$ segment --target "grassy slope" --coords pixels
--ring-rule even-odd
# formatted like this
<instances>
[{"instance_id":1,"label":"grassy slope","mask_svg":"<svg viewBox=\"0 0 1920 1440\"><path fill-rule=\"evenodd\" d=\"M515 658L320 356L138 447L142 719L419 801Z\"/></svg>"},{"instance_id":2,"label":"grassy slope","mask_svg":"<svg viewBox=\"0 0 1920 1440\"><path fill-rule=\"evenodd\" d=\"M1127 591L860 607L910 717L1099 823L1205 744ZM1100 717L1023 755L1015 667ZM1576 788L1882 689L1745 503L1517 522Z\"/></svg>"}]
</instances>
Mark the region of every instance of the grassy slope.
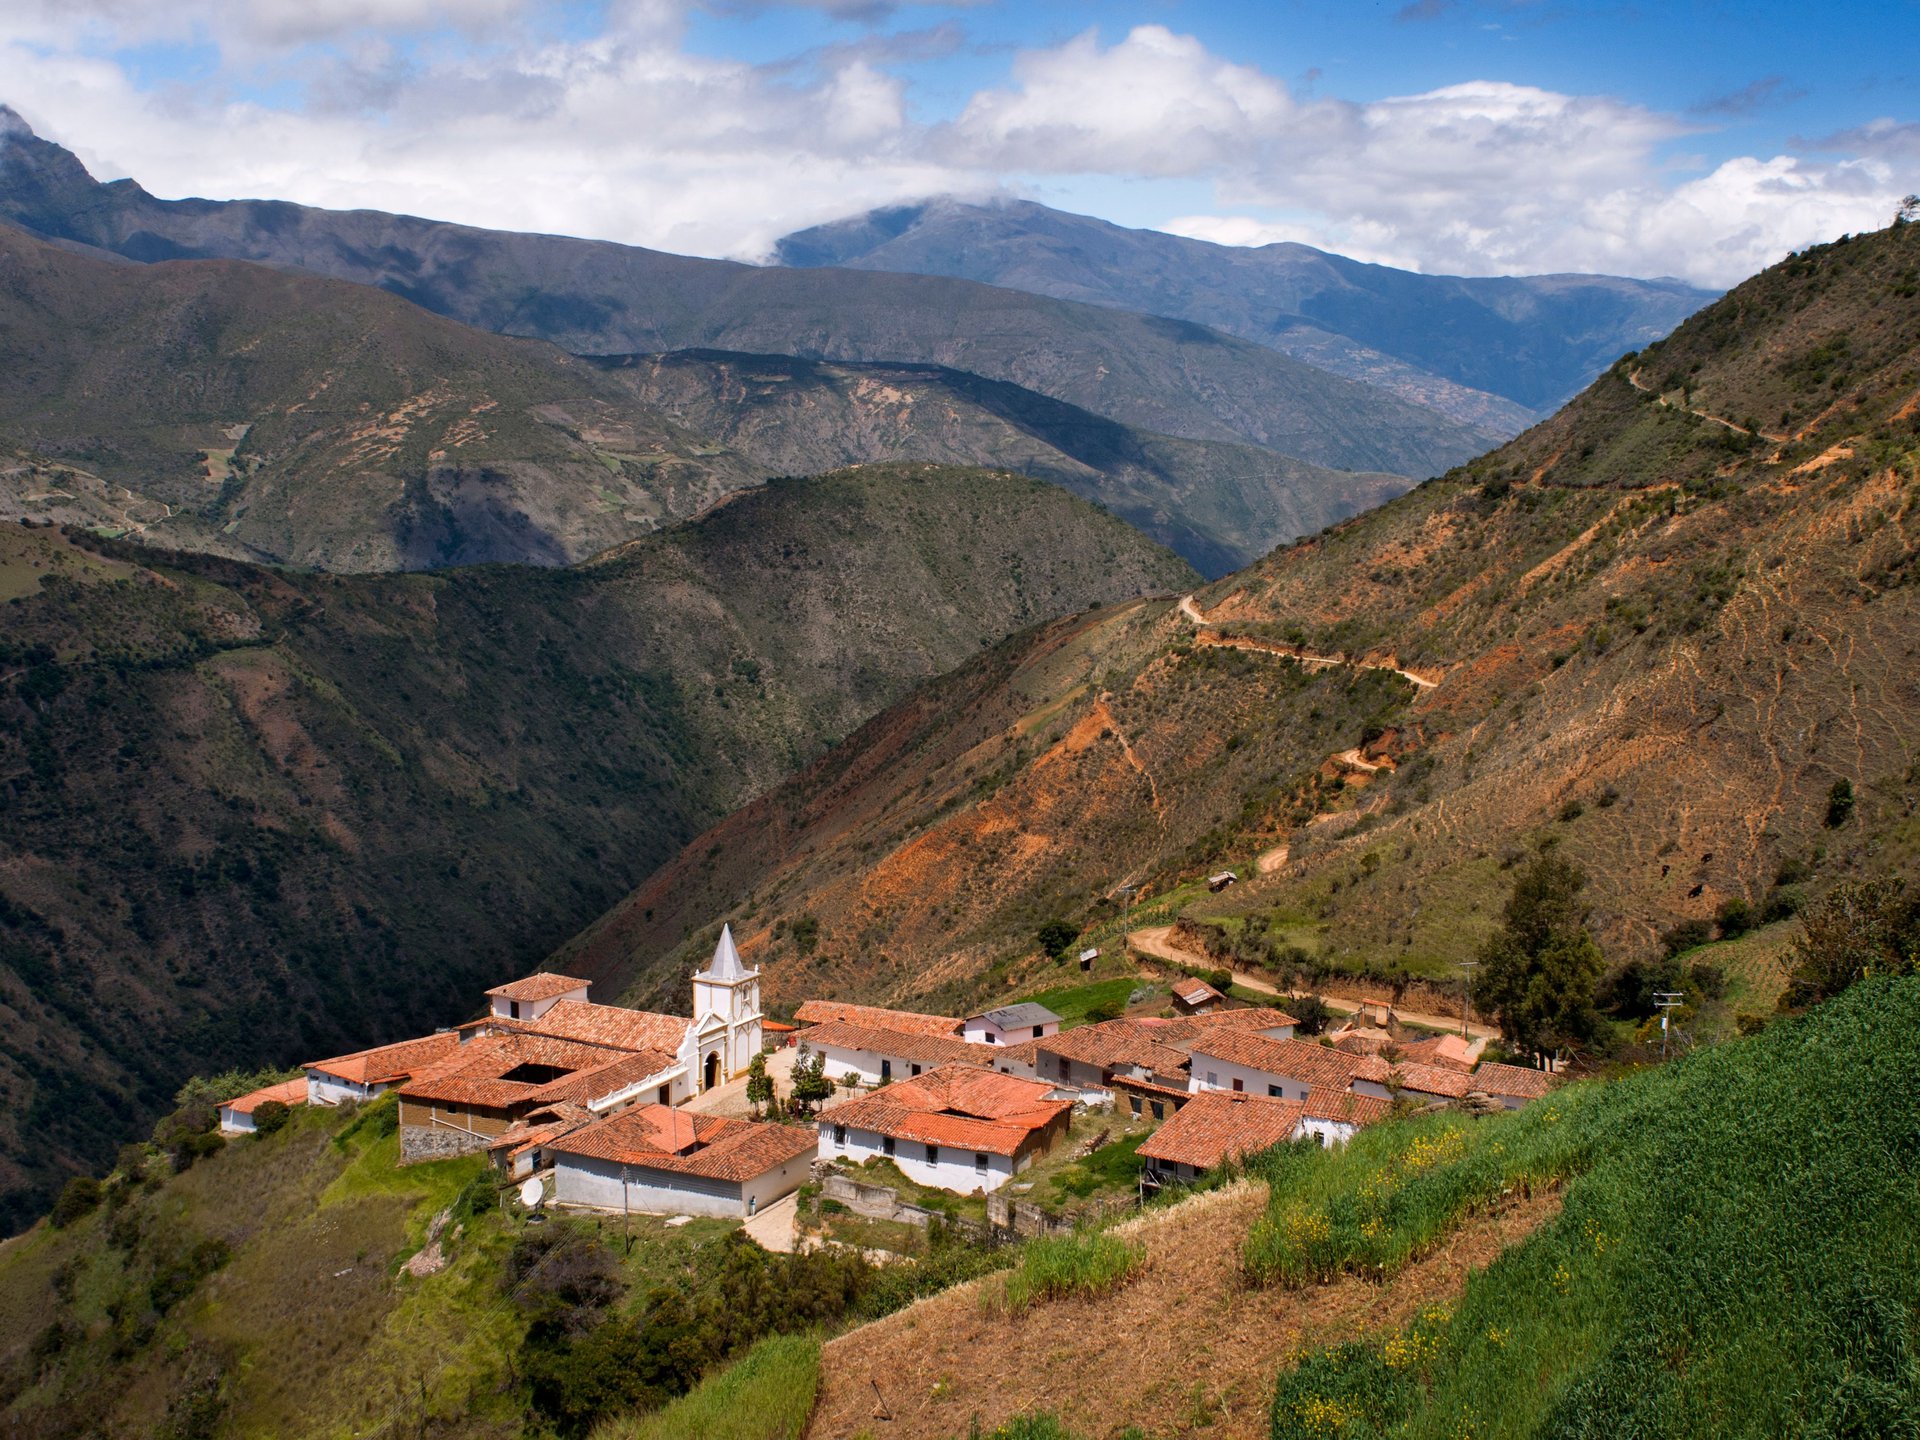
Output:
<instances>
[{"instance_id":1,"label":"grassy slope","mask_svg":"<svg viewBox=\"0 0 1920 1440\"><path fill-rule=\"evenodd\" d=\"M289 266L390 289L429 309L487 330L546 339L574 353L629 354L697 347L826 358L941 364L1008 382L1144 428L1194 439L1250 441L1320 465L1424 476L1479 451L1496 435L1201 326L935 277L755 267L563 237L508 234L373 212L332 212L273 202L160 201L128 182L99 186L72 155L31 135L16 135L0 158L0 212L36 230L146 260L212 255Z\"/></svg>"},{"instance_id":2,"label":"grassy slope","mask_svg":"<svg viewBox=\"0 0 1920 1440\"><path fill-rule=\"evenodd\" d=\"M1200 592L1206 635L1169 604L1080 617L1004 649L871 723L856 740L698 844L724 854L710 873L683 856L592 932L587 944L636 970L726 914L769 966L768 989L965 1000L988 968L1020 959L1039 920L1063 912L1098 924L1118 911L1110 889L1124 878L1148 882L1141 907L1221 862L1244 867L1281 842L1292 852L1279 871L1189 907L1203 916L1270 915L1277 931L1340 967L1448 975L1488 931L1525 845L1552 836L1593 874L1594 929L1614 958L1651 950L1657 930L1737 898L1762 902L1782 864L1811 862L1825 876L1914 854L1920 629L1913 561L1920 548L1915 404L1920 392L1920 227L1908 226L1821 248L1753 279L1509 447ZM1383 670L1305 669L1274 653L1203 643L1223 637L1275 648L1293 644L1414 666L1442 683L1423 692ZM1642 393L1629 374L1712 412L1792 429L1783 442L1749 439ZM802 912L817 916L826 938L806 957L771 927ZM1862 796L1855 818L1839 831L1824 826L1827 789L1842 778ZM1399 763L1368 778L1330 758L1359 745Z\"/></svg>"},{"instance_id":3,"label":"grassy slope","mask_svg":"<svg viewBox=\"0 0 1920 1440\"><path fill-rule=\"evenodd\" d=\"M0 436L73 474L9 474L4 492L10 513L47 513L49 499L130 488L120 514L74 516L196 550L220 544L276 560L340 570L411 569L506 560L566 564L695 513L769 472L640 405L618 381L548 346L504 339L443 320L378 290L226 261L134 267L59 249L0 223L0 375Z\"/></svg>"},{"instance_id":4,"label":"grassy slope","mask_svg":"<svg viewBox=\"0 0 1920 1440\"><path fill-rule=\"evenodd\" d=\"M645 539L582 569L493 567L423 576L302 576L203 558L164 564L131 547L98 559L48 530L12 531L5 571L38 588L10 602L0 673L0 996L10 1020L0 1051L6 1214L38 1214L60 1169L99 1162L194 1070L295 1062L466 1017L483 987L531 965L714 818L765 788L918 681L952 666L999 635L1088 602L1181 583L1192 572L1119 521L1045 483L975 471L872 468L753 491L694 525ZM685 1005L684 977L665 1000Z\"/></svg>"},{"instance_id":5,"label":"grassy slope","mask_svg":"<svg viewBox=\"0 0 1920 1440\"><path fill-rule=\"evenodd\" d=\"M1315 1156L1274 1182L1269 1214L1248 1245L1251 1263L1296 1276L1341 1269L1391 1273L1413 1255L1444 1246L1454 1225L1524 1188L1565 1184L1561 1215L1471 1281L1458 1307L1372 1347L1315 1355L1283 1379L1274 1436L1310 1435L1335 1407L1346 1417L1341 1436L1506 1436L1904 1434L1920 1414L1912 1293L1920 1280L1914 1134L1907 1097L1920 1077L1920 981L1869 982L1801 1019L1617 1082L1576 1086L1514 1116L1476 1125L1453 1117L1379 1129L1334 1157Z\"/></svg>"}]
</instances>

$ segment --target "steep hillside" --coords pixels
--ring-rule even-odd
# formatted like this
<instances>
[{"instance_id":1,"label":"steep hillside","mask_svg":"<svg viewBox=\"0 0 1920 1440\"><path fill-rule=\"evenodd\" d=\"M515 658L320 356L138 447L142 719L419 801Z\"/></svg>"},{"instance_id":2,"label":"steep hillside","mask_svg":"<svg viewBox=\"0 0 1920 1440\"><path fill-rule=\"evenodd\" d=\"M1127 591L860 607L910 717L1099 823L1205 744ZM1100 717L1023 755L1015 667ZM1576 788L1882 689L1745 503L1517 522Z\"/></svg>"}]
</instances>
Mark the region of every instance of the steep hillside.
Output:
<instances>
[{"instance_id":1,"label":"steep hillside","mask_svg":"<svg viewBox=\"0 0 1920 1440\"><path fill-rule=\"evenodd\" d=\"M1676 281L1582 275L1470 278L1424 275L1358 262L1294 243L1239 248L1118 225L1021 201L977 204L942 196L921 204L879 210L787 236L777 247L780 263L952 276L1067 299L1173 316L1237 335L1471 423L1513 433L1584 386L1619 354L1665 335L1713 294Z\"/></svg>"},{"instance_id":2,"label":"steep hillside","mask_svg":"<svg viewBox=\"0 0 1920 1440\"><path fill-rule=\"evenodd\" d=\"M426 308L485 330L544 339L576 353L627 354L700 347L840 360L880 360L942 365L1006 381L1143 428L1193 439L1251 442L1323 466L1426 476L1477 453L1497 435L1202 326L938 277L752 267L563 237L509 234L366 211L331 212L275 202L161 201L128 180L99 185L70 153L35 136L13 112L0 107L0 214L39 233L141 260L223 257L301 269L388 289Z\"/></svg>"},{"instance_id":3,"label":"steep hillside","mask_svg":"<svg viewBox=\"0 0 1920 1440\"><path fill-rule=\"evenodd\" d=\"M0 440L66 468L69 477L15 470L0 478L7 514L30 514L104 490L115 500L97 518L155 541L338 570L412 569L500 561L566 564L696 513L769 472L637 403L621 384L552 347L476 332L367 287L225 261L138 266L68 252L0 223Z\"/></svg>"},{"instance_id":4,"label":"steep hillside","mask_svg":"<svg viewBox=\"0 0 1920 1440\"><path fill-rule=\"evenodd\" d=\"M871 723L852 741L709 835L584 936L569 956L647 985L654 957L726 914L787 996L830 984L886 997L976 993L989 966L1027 952L1039 919L1116 920L1120 881L1144 882L1141 907L1164 914L1184 881L1231 862L1248 882L1189 908L1230 923L1257 914L1282 964L1448 975L1490 929L1513 864L1531 843L1553 840L1592 874L1593 928L1614 960L1647 953L1677 919L1710 919L1730 900L1766 908L1777 884L1911 858L1916 850L1920 512L1920 226L1903 226L1807 252L1749 281L1658 345L1615 366L1561 413L1501 450L1197 594L1080 617L1007 645ZM815 917L804 955L786 921Z\"/></svg>"},{"instance_id":5,"label":"steep hillside","mask_svg":"<svg viewBox=\"0 0 1920 1440\"><path fill-rule=\"evenodd\" d=\"M1063 485L1129 521L1214 577L1240 567L1282 543L1378 504L1408 487L1400 476L1327 470L1249 445L1179 439L1130 427L1019 387L940 367L845 364L709 351L604 359L647 405L776 473L806 473L905 455L936 463L997 465Z\"/></svg>"},{"instance_id":6,"label":"steep hillside","mask_svg":"<svg viewBox=\"0 0 1920 1440\"><path fill-rule=\"evenodd\" d=\"M1192 571L1127 526L1056 487L1007 475L932 467L873 467L749 492L696 523L637 541L583 568L500 567L400 576L302 575L209 558L168 557L42 528L0 527L0 992L0 1218L16 1222L42 1210L59 1172L107 1155L190 1070L310 1058L466 1017L478 989L530 966L718 817L766 789L918 682L949 669L1007 632L1092 603L1192 583Z\"/></svg>"}]
</instances>

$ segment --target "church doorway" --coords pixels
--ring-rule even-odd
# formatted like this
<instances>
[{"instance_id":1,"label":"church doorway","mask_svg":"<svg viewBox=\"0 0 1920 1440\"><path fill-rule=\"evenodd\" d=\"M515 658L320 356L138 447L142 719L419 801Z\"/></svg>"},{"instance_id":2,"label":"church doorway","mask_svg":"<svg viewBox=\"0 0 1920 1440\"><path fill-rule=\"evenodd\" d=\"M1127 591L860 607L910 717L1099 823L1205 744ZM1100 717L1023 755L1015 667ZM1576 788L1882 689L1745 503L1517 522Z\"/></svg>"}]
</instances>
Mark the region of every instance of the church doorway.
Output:
<instances>
[{"instance_id":1,"label":"church doorway","mask_svg":"<svg viewBox=\"0 0 1920 1440\"><path fill-rule=\"evenodd\" d=\"M719 1082L720 1061L716 1051L707 1056L705 1064L705 1077L703 1090L712 1090Z\"/></svg>"}]
</instances>

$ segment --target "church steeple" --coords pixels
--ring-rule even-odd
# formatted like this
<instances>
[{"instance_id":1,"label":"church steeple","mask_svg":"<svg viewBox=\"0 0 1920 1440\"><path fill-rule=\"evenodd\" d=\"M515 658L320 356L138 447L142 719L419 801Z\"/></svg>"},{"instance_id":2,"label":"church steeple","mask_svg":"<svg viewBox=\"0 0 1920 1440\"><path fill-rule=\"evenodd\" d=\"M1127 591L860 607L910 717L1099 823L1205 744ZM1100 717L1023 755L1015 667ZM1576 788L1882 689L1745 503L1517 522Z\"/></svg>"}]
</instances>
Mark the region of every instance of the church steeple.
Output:
<instances>
[{"instance_id":1,"label":"church steeple","mask_svg":"<svg viewBox=\"0 0 1920 1440\"><path fill-rule=\"evenodd\" d=\"M741 961L728 924L724 924L712 958L705 970L696 975L695 980L731 984L757 977L757 972L748 972Z\"/></svg>"}]
</instances>

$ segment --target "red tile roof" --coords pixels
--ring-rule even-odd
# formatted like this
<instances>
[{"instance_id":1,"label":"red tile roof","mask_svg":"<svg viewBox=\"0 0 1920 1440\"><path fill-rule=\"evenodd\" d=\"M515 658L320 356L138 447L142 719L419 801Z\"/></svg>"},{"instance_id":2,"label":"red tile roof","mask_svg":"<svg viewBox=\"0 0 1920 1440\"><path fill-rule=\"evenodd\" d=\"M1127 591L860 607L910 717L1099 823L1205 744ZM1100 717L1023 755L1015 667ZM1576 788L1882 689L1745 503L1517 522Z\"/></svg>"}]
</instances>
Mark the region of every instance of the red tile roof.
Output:
<instances>
[{"instance_id":1,"label":"red tile roof","mask_svg":"<svg viewBox=\"0 0 1920 1440\"><path fill-rule=\"evenodd\" d=\"M1486 1044L1483 1040L1466 1041L1462 1036L1447 1034L1405 1044L1400 1047L1402 1059L1424 1064L1441 1065L1469 1072Z\"/></svg>"},{"instance_id":2,"label":"red tile roof","mask_svg":"<svg viewBox=\"0 0 1920 1440\"><path fill-rule=\"evenodd\" d=\"M1452 1067L1421 1064L1403 1061L1394 1066L1392 1082L1409 1092L1456 1099L1465 1095L1472 1086L1466 1073Z\"/></svg>"},{"instance_id":3,"label":"red tile roof","mask_svg":"<svg viewBox=\"0 0 1920 1440\"><path fill-rule=\"evenodd\" d=\"M878 1029L937 1036L956 1036L964 1024L961 1019L829 1000L807 1000L797 1010L794 1017L799 1024L810 1025L838 1021Z\"/></svg>"},{"instance_id":4,"label":"red tile roof","mask_svg":"<svg viewBox=\"0 0 1920 1440\"><path fill-rule=\"evenodd\" d=\"M1210 999L1223 999L1222 993L1205 981L1193 976L1176 982L1171 986L1171 993L1177 998L1190 1005L1200 1004Z\"/></svg>"},{"instance_id":5,"label":"red tile roof","mask_svg":"<svg viewBox=\"0 0 1920 1440\"><path fill-rule=\"evenodd\" d=\"M589 987L590 981L551 972L540 972L485 991L487 995L511 1000L534 1003Z\"/></svg>"},{"instance_id":6,"label":"red tile roof","mask_svg":"<svg viewBox=\"0 0 1920 1440\"><path fill-rule=\"evenodd\" d=\"M1546 1071L1494 1062L1483 1062L1470 1074L1469 1089L1482 1091L1490 1095L1529 1099L1542 1098L1552 1087L1555 1078Z\"/></svg>"},{"instance_id":7,"label":"red tile roof","mask_svg":"<svg viewBox=\"0 0 1920 1440\"><path fill-rule=\"evenodd\" d=\"M538 1019L514 1021L482 1020L479 1025L512 1026L516 1030L622 1049L677 1052L692 1021L686 1018L595 1003L563 1000L551 1005Z\"/></svg>"},{"instance_id":8,"label":"red tile roof","mask_svg":"<svg viewBox=\"0 0 1920 1440\"><path fill-rule=\"evenodd\" d=\"M535 1034L511 1033L483 1036L471 1040L444 1063L418 1075L401 1087L402 1098L419 1102L510 1109L570 1101L588 1103L674 1067L676 1058L659 1051L630 1052ZM524 1064L555 1068L569 1072L541 1082L504 1078Z\"/></svg>"},{"instance_id":9,"label":"red tile roof","mask_svg":"<svg viewBox=\"0 0 1920 1440\"><path fill-rule=\"evenodd\" d=\"M1262 1072L1292 1079L1314 1090L1324 1087L1338 1091L1348 1090L1357 1078L1387 1085L1392 1069L1379 1057L1355 1055L1296 1038L1277 1039L1241 1030L1223 1028L1224 1033L1208 1036L1193 1045L1194 1068L1200 1069L1200 1057L1209 1056Z\"/></svg>"},{"instance_id":10,"label":"red tile roof","mask_svg":"<svg viewBox=\"0 0 1920 1440\"><path fill-rule=\"evenodd\" d=\"M867 1052L930 1066L953 1063L991 1067L1008 1047L968 1042L954 1038L881 1029L847 1022L828 1021L811 1027L801 1037L799 1042L802 1046Z\"/></svg>"},{"instance_id":11,"label":"red tile roof","mask_svg":"<svg viewBox=\"0 0 1920 1440\"><path fill-rule=\"evenodd\" d=\"M817 1149L818 1133L813 1127L759 1123L675 1110L655 1105L632 1109L583 1128L548 1145L551 1153L578 1155L631 1166L735 1182L750 1180Z\"/></svg>"},{"instance_id":12,"label":"red tile roof","mask_svg":"<svg viewBox=\"0 0 1920 1440\"><path fill-rule=\"evenodd\" d=\"M250 1114L261 1104L272 1101L290 1106L306 1104L307 1098L307 1080L303 1077L262 1088L228 1101L221 1107L238 1114Z\"/></svg>"},{"instance_id":13,"label":"red tile roof","mask_svg":"<svg viewBox=\"0 0 1920 1440\"><path fill-rule=\"evenodd\" d=\"M388 1084L404 1079L447 1058L459 1045L459 1037L452 1031L395 1043L324 1060L305 1062L303 1069L317 1070L331 1077L358 1084Z\"/></svg>"},{"instance_id":14,"label":"red tile roof","mask_svg":"<svg viewBox=\"0 0 1920 1440\"><path fill-rule=\"evenodd\" d=\"M1036 1055L1051 1054L1108 1070L1124 1065L1141 1066L1161 1075L1182 1072L1188 1059L1184 1052L1159 1041L1156 1030L1140 1021L1118 1019L1089 1025L1023 1043L1032 1047Z\"/></svg>"},{"instance_id":15,"label":"red tile roof","mask_svg":"<svg viewBox=\"0 0 1920 1440\"><path fill-rule=\"evenodd\" d=\"M1381 1097L1323 1089L1313 1089L1304 1103L1304 1118L1363 1126L1385 1119L1391 1114L1392 1106L1390 1101Z\"/></svg>"},{"instance_id":16,"label":"red tile roof","mask_svg":"<svg viewBox=\"0 0 1920 1440\"><path fill-rule=\"evenodd\" d=\"M1254 1031L1298 1025L1296 1018L1277 1009L1258 1007L1240 1007L1184 1016L1143 1018L1132 1021L1157 1042L1183 1050L1190 1050L1194 1043L1224 1026Z\"/></svg>"},{"instance_id":17,"label":"red tile roof","mask_svg":"<svg viewBox=\"0 0 1920 1440\"><path fill-rule=\"evenodd\" d=\"M1247 1094L1214 1091L1197 1093L1138 1147L1137 1153L1144 1158L1182 1164L1204 1170L1292 1139L1305 1110L1301 1103Z\"/></svg>"},{"instance_id":18,"label":"red tile roof","mask_svg":"<svg viewBox=\"0 0 1920 1440\"><path fill-rule=\"evenodd\" d=\"M950 1065L910 1080L900 1081L824 1113L820 1124L844 1125L902 1139L1011 1156L1019 1154L1036 1133L1055 1123L1071 1109L1071 1101L1047 1099L1052 1088L1047 1084L962 1065Z\"/></svg>"}]
</instances>

